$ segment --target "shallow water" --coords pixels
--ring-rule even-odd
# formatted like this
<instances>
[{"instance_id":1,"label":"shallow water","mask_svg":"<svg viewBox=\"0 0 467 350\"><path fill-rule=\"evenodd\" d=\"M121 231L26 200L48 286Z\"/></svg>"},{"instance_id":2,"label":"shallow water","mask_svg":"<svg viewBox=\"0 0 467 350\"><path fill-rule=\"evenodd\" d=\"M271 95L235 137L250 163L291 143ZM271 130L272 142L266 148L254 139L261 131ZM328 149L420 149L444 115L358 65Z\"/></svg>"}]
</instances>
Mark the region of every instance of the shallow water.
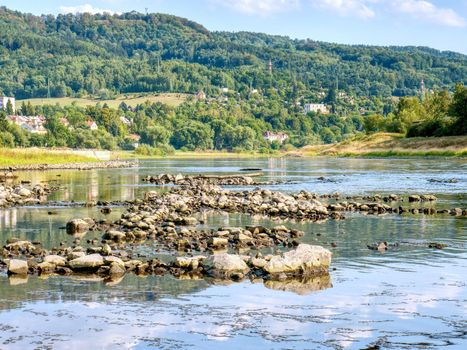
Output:
<instances>
[{"instance_id":1,"label":"shallow water","mask_svg":"<svg viewBox=\"0 0 467 350\"><path fill-rule=\"evenodd\" d=\"M467 348L467 221L463 218L444 216L385 215L381 217L348 214L346 220L316 223L288 221L283 224L306 231L303 242L324 245L335 253L329 280L316 280L278 284L245 282L221 285L209 280L177 280L172 277L139 277L129 274L119 283L108 284L101 280L82 280L60 277L29 277L27 281L0 276L0 349L52 348L57 349L128 349L184 349L188 348L219 349L361 349L374 345L390 349ZM146 191L156 188L140 181L141 177L162 173L227 173L248 167L262 168L265 172L264 180L294 181L290 183L270 186L275 189L294 192L304 189L318 193L340 192L345 195L431 193L441 197L435 208L467 207L467 164L464 160L416 159L300 159L222 160L163 160L142 162L138 169L115 169L84 171L57 171L22 174L22 178L35 182L55 180L63 189L50 197L57 201L121 200L138 198ZM60 227L73 217L105 217L95 208L54 207L50 208L13 208L0 211L0 224L2 241L11 236L43 241L48 248L71 240ZM255 216L208 212L201 215L208 227L260 224L271 226L282 223ZM367 249L366 244L383 241L400 242L399 247L383 254ZM449 244L447 249L433 250L426 246L433 241ZM137 252L150 255L154 248L150 244L137 248ZM455 178L457 183L432 183L430 179L446 180ZM118 217L123 209L116 207L109 218ZM321 175L333 182L319 181ZM56 215L47 215L51 209Z\"/></svg>"}]
</instances>

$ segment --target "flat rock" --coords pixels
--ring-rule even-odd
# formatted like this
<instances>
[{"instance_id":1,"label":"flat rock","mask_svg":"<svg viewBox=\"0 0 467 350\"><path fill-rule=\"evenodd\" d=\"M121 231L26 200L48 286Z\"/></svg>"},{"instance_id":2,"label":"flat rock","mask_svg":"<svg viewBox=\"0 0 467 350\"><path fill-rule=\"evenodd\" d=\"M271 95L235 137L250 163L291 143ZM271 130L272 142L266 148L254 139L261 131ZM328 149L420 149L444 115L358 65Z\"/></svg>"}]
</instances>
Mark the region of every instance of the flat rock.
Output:
<instances>
[{"instance_id":1,"label":"flat rock","mask_svg":"<svg viewBox=\"0 0 467 350\"><path fill-rule=\"evenodd\" d=\"M66 266L67 261L64 257L56 255L49 255L45 257L44 258L44 262L53 264L57 266Z\"/></svg>"},{"instance_id":2,"label":"flat rock","mask_svg":"<svg viewBox=\"0 0 467 350\"><path fill-rule=\"evenodd\" d=\"M328 250L320 246L316 246L305 244L300 244L296 249L280 255L273 256L270 260L264 267L265 271L272 275L277 275L283 273L294 276L301 275L310 275L322 273L327 271L330 265L332 257L332 253Z\"/></svg>"},{"instance_id":3,"label":"flat rock","mask_svg":"<svg viewBox=\"0 0 467 350\"><path fill-rule=\"evenodd\" d=\"M69 261L68 263L69 267L73 269L94 269L104 265L104 260L102 256L98 254L90 254L92 255L88 255Z\"/></svg>"},{"instance_id":4,"label":"flat rock","mask_svg":"<svg viewBox=\"0 0 467 350\"><path fill-rule=\"evenodd\" d=\"M221 254L216 254L211 256L203 262L203 265L208 272L212 275L219 277L229 277L234 274L238 274L239 273L244 274L248 272L249 268L241 256L231 254L223 253Z\"/></svg>"}]
</instances>

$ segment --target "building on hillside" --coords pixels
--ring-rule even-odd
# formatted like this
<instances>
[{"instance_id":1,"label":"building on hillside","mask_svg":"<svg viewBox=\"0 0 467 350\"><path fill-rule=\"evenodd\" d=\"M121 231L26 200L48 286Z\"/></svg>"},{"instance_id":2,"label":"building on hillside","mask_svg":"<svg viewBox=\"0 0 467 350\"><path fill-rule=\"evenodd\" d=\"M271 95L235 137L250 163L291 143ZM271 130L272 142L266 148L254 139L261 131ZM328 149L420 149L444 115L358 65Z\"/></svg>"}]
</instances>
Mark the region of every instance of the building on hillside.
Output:
<instances>
[{"instance_id":1,"label":"building on hillside","mask_svg":"<svg viewBox=\"0 0 467 350\"><path fill-rule=\"evenodd\" d=\"M17 125L24 130L28 131L28 132L42 135L47 134L47 130L45 127L46 120L44 116L27 116L11 115L7 117L9 121Z\"/></svg>"},{"instance_id":2,"label":"building on hillside","mask_svg":"<svg viewBox=\"0 0 467 350\"><path fill-rule=\"evenodd\" d=\"M272 142L276 141L282 144L283 142L289 138L290 137L286 134L281 132L275 133L271 131L268 131L264 133L263 136L266 141Z\"/></svg>"},{"instance_id":3,"label":"building on hillside","mask_svg":"<svg viewBox=\"0 0 467 350\"><path fill-rule=\"evenodd\" d=\"M309 103L304 105L304 110L305 114L307 114L311 112L316 113L325 114L329 114L329 112L328 107L324 104L318 103L320 104L313 103Z\"/></svg>"},{"instance_id":4,"label":"building on hillside","mask_svg":"<svg viewBox=\"0 0 467 350\"><path fill-rule=\"evenodd\" d=\"M131 126L132 122L127 118L122 116L121 118L120 116L120 120L124 125L128 126Z\"/></svg>"},{"instance_id":5,"label":"building on hillside","mask_svg":"<svg viewBox=\"0 0 467 350\"><path fill-rule=\"evenodd\" d=\"M68 119L64 117L63 117L59 119L60 123L69 129L71 128L71 125Z\"/></svg>"},{"instance_id":6,"label":"building on hillside","mask_svg":"<svg viewBox=\"0 0 467 350\"><path fill-rule=\"evenodd\" d=\"M136 134L131 134L127 136L126 135L126 139L130 141L131 142L131 146L135 149L139 147L140 143L140 139L141 139L140 135Z\"/></svg>"},{"instance_id":7,"label":"building on hillside","mask_svg":"<svg viewBox=\"0 0 467 350\"><path fill-rule=\"evenodd\" d=\"M11 103L13 111L14 112L16 111L15 98L13 97L9 97L3 96L1 97L0 98L0 110L3 109L7 110L6 109L9 101Z\"/></svg>"},{"instance_id":8,"label":"building on hillside","mask_svg":"<svg viewBox=\"0 0 467 350\"><path fill-rule=\"evenodd\" d=\"M196 94L196 98L199 100L205 100L207 97L205 92L201 90Z\"/></svg>"},{"instance_id":9,"label":"building on hillside","mask_svg":"<svg viewBox=\"0 0 467 350\"><path fill-rule=\"evenodd\" d=\"M87 121L86 124L86 126L91 130L97 130L98 128L97 124L93 121L89 120L91 121Z\"/></svg>"}]
</instances>

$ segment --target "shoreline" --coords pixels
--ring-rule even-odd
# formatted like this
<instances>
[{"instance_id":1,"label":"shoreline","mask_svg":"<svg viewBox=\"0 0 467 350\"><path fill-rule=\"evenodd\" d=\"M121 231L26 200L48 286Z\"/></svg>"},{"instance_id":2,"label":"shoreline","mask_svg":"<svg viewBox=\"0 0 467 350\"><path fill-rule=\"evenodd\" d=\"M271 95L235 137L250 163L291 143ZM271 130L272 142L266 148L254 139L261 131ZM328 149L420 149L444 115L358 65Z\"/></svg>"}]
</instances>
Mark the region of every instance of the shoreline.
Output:
<instances>
[{"instance_id":1,"label":"shoreline","mask_svg":"<svg viewBox=\"0 0 467 350\"><path fill-rule=\"evenodd\" d=\"M137 166L137 160L132 161L110 160L112 161L88 162L59 163L57 164L23 164L15 166L1 166L0 171L36 171L59 170L89 170L93 169L114 168L120 168L133 167Z\"/></svg>"}]
</instances>

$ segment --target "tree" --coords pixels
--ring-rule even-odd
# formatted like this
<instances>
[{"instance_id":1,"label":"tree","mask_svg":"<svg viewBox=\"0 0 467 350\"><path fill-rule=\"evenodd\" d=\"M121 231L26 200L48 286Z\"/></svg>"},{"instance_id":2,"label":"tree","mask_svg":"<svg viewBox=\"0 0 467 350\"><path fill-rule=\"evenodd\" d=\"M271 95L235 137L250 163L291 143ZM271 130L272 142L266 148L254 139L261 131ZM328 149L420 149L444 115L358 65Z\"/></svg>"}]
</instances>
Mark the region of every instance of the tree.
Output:
<instances>
[{"instance_id":1,"label":"tree","mask_svg":"<svg viewBox=\"0 0 467 350\"><path fill-rule=\"evenodd\" d=\"M451 106L450 105L449 111L450 115L456 120L452 130L454 134L463 135L467 135L467 87L460 84L459 83L456 87Z\"/></svg>"},{"instance_id":2,"label":"tree","mask_svg":"<svg viewBox=\"0 0 467 350\"><path fill-rule=\"evenodd\" d=\"M10 98L7 102L6 107L6 114L9 115L13 115L14 113L13 106L11 101Z\"/></svg>"}]
</instances>

